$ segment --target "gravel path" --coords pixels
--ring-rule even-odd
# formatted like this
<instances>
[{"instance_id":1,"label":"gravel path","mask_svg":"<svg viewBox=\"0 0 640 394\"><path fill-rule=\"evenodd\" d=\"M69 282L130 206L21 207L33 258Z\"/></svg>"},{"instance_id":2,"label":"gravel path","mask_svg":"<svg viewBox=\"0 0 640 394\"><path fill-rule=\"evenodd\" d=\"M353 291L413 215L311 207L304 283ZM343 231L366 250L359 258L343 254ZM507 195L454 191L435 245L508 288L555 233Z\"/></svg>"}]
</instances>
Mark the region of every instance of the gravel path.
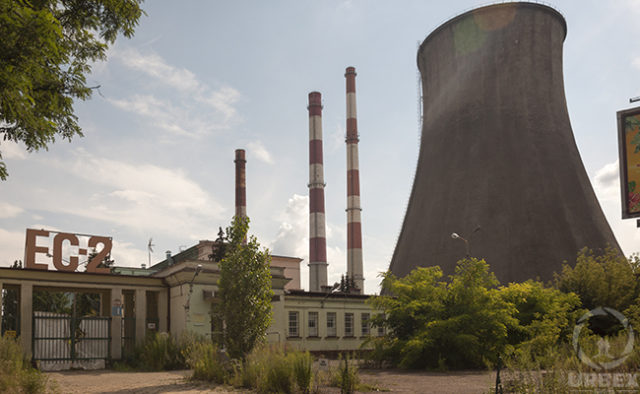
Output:
<instances>
[{"instance_id":1,"label":"gravel path","mask_svg":"<svg viewBox=\"0 0 640 394\"><path fill-rule=\"evenodd\" d=\"M228 388L194 384L186 381L185 377L189 375L190 371L147 372L117 372L109 370L98 371L68 371L46 373L54 381L59 393L102 393L106 394L127 393L149 394L154 393L223 393L230 392ZM495 379L495 373L474 371L470 372L438 373L416 372L408 372L392 370L361 370L360 375L362 381L370 386L386 391L404 393L415 393L464 394L487 393ZM337 388L323 388L322 393L340 393Z\"/></svg>"}]
</instances>

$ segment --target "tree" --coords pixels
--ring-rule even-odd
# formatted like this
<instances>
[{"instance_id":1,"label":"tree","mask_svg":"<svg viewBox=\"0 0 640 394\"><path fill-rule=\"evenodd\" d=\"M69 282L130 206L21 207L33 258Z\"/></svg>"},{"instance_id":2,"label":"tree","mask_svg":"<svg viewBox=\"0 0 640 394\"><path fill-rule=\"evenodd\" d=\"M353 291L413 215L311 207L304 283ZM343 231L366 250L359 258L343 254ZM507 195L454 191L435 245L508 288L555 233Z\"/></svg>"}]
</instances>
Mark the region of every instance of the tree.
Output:
<instances>
[{"instance_id":1,"label":"tree","mask_svg":"<svg viewBox=\"0 0 640 394\"><path fill-rule=\"evenodd\" d=\"M507 286L499 288L499 295L505 301L515 306L515 312L516 324L508 327L508 343L513 346L515 352L534 360L539 357L543 357L551 350L564 343L570 343L576 322L585 311L581 307L580 298L574 293L564 293L555 288L545 287L543 283L531 280L521 283L511 283Z\"/></svg>"},{"instance_id":2,"label":"tree","mask_svg":"<svg viewBox=\"0 0 640 394\"><path fill-rule=\"evenodd\" d=\"M218 311L224 324L224 335L223 340L230 358L243 359L258 343L264 339L272 318L271 303L273 294L271 280L270 263L271 257L267 249L260 250L260 246L255 237L247 237L249 218L235 216L232 225L226 229L228 242L225 255L219 265L220 272L219 287L220 301Z\"/></svg>"},{"instance_id":3,"label":"tree","mask_svg":"<svg viewBox=\"0 0 640 394\"><path fill-rule=\"evenodd\" d=\"M443 271L438 267L418 267L405 277L400 279L389 273L384 275L383 286L387 295L372 299L373 306L385 312L374 320L374 324L386 326L388 334L382 340L388 351L385 357L402 367L411 368L471 368L484 367L487 360L495 362L507 343L508 327L515 325L513 305L501 299L496 288L498 282L485 261L472 258L459 261L454 274L450 276L449 281L441 281Z\"/></svg>"},{"instance_id":4,"label":"tree","mask_svg":"<svg viewBox=\"0 0 640 394\"><path fill-rule=\"evenodd\" d=\"M593 251L585 248L578 253L575 266L564 264L561 273L555 279L557 288L564 292L573 292L579 296L583 306L588 310L600 307L612 308L622 313L629 319L634 327L640 324L640 265L637 257L628 259L621 255L614 249L608 248L601 254L597 254ZM599 334L610 334L622 328L614 317L596 317L590 320L591 328Z\"/></svg>"},{"instance_id":5,"label":"tree","mask_svg":"<svg viewBox=\"0 0 640 394\"><path fill-rule=\"evenodd\" d=\"M72 107L74 99L86 100L91 96L92 88L86 84L86 76L91 70L91 62L105 59L108 45L113 43L119 33L131 38L142 12L140 0L0 0L0 94L0 133L3 141L23 142L29 152L45 148L58 136L69 141L75 136L83 136ZM0 152L0 179L5 180L8 174Z\"/></svg>"}]
</instances>

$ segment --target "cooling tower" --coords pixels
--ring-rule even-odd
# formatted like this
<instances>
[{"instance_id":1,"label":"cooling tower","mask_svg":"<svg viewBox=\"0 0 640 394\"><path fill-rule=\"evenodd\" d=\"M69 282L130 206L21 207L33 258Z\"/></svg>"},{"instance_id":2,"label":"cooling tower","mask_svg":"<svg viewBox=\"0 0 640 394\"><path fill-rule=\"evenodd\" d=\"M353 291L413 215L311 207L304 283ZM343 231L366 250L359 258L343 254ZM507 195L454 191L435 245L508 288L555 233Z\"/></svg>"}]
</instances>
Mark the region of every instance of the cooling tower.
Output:
<instances>
[{"instance_id":1,"label":"cooling tower","mask_svg":"<svg viewBox=\"0 0 640 394\"><path fill-rule=\"evenodd\" d=\"M423 119L419 158L407 211L390 266L395 275L404 276L417 266L439 265L446 275L453 273L456 262L467 254L466 241L470 256L485 258L502 283L532 279L550 280L564 261L575 261L576 254L583 247L599 249L609 245L620 250L617 242L601 210L578 152L569 119L563 85L562 50L566 29L564 17L552 8L532 3L508 3L483 7L458 16L440 26L427 37L419 48L417 61L421 74L423 97ZM452 239L454 231L465 239Z\"/></svg>"}]
</instances>

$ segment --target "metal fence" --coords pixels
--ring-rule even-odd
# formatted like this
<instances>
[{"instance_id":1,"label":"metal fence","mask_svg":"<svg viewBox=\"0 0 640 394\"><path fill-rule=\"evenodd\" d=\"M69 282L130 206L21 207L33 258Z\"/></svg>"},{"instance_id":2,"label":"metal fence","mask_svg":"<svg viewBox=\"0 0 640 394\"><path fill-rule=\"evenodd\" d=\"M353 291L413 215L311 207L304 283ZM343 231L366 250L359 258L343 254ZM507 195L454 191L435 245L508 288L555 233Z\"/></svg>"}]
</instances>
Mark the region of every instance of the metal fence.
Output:
<instances>
[{"instance_id":1,"label":"metal fence","mask_svg":"<svg viewBox=\"0 0 640 394\"><path fill-rule=\"evenodd\" d=\"M97 368L104 367L105 361L110 358L111 330L111 317L77 317L47 312L35 312L33 318L33 354L32 359L36 361L42 370L51 370L68 369L73 367L90 368Z\"/></svg>"}]
</instances>

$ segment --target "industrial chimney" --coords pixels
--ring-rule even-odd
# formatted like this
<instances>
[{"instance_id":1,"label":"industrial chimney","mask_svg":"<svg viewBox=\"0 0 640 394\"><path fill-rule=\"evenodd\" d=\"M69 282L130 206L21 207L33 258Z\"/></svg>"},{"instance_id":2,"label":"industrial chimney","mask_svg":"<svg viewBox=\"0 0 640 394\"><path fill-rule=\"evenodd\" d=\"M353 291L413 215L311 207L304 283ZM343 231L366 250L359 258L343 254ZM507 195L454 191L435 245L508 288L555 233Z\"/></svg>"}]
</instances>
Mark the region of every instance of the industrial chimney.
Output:
<instances>
[{"instance_id":1,"label":"industrial chimney","mask_svg":"<svg viewBox=\"0 0 640 394\"><path fill-rule=\"evenodd\" d=\"M360 199L359 174L359 164L358 147L359 137L357 129L357 118L356 105L355 82L356 73L354 67L347 67L345 72L346 82L346 139L347 163L347 277L352 280L357 289L362 293L364 289L362 239L361 212Z\"/></svg>"},{"instance_id":2,"label":"industrial chimney","mask_svg":"<svg viewBox=\"0 0 640 394\"><path fill-rule=\"evenodd\" d=\"M324 182L323 169L322 115L321 92L310 92L308 109L309 115L309 161L310 165L309 184L309 210L310 214L309 221L310 226L309 237L309 291L322 291L327 285L326 233L325 228Z\"/></svg>"},{"instance_id":3,"label":"industrial chimney","mask_svg":"<svg viewBox=\"0 0 640 394\"><path fill-rule=\"evenodd\" d=\"M403 225L390 265L391 273L405 277L414 267L440 265L445 276L453 273L457 261L469 254L486 260L502 284L530 279L553 280L553 272L560 272L563 261L574 261L579 250L585 247L600 250L608 245L619 250L618 244L600 208L576 146L567 109L563 80L562 54L567 24L560 13L547 6L531 3L505 3L479 8L455 17L437 28L425 39L418 51L417 61L421 74L423 98L423 123L419 157L412 190Z\"/></svg>"},{"instance_id":4,"label":"industrial chimney","mask_svg":"<svg viewBox=\"0 0 640 394\"><path fill-rule=\"evenodd\" d=\"M246 162L244 149L236 149L235 154L235 169L236 173L235 180L235 215L239 217L246 217L247 214L246 209L246 179L245 166Z\"/></svg>"}]
</instances>

